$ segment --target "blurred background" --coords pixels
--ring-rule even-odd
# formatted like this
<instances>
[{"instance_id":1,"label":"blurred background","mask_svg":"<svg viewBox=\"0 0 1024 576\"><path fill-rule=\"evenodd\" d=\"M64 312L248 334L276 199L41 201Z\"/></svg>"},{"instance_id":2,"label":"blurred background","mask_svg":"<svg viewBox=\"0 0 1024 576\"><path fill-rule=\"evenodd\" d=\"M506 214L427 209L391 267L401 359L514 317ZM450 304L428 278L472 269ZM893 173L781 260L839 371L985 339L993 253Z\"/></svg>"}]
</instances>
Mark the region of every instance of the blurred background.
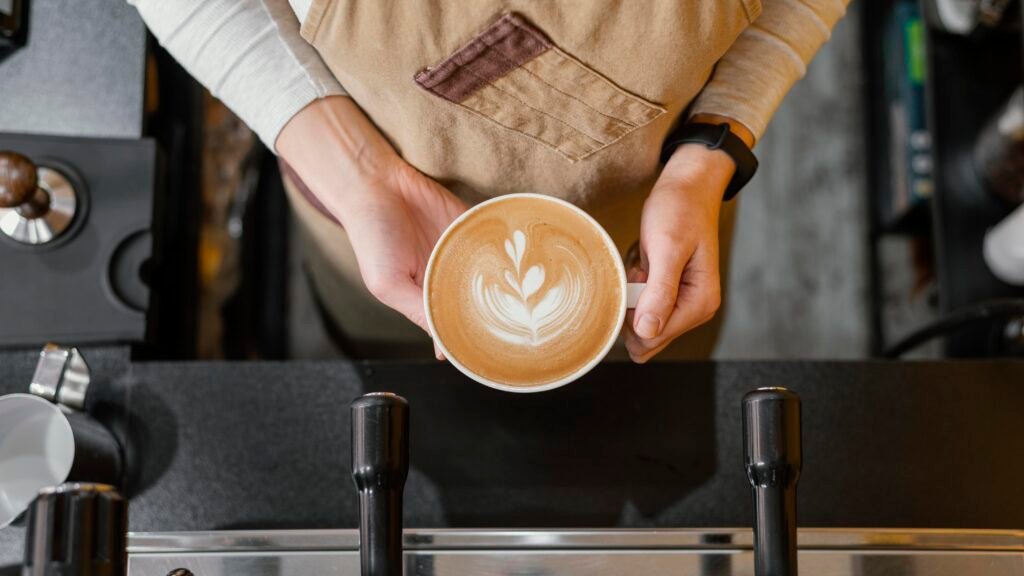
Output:
<instances>
[{"instance_id":1,"label":"blurred background","mask_svg":"<svg viewBox=\"0 0 1024 576\"><path fill-rule=\"evenodd\" d=\"M725 359L1020 356L1024 351L1023 212L1013 213L1024 198L1024 105L1021 98L1021 2L1004 0L858 0L785 102L756 149L762 169L742 195L724 310L725 326L715 357ZM133 356L142 359L318 359L368 355L326 322L308 283L308 267L281 185L276 160L244 125L193 81L148 35L133 8L118 0L0 0L0 149L18 151L65 178L57 183L76 201L66 222L20 222L15 207L0 208L0 347L33 348L52 339L75 344L132 344ZM430 357L429 347L389 354Z\"/></svg>"}]
</instances>

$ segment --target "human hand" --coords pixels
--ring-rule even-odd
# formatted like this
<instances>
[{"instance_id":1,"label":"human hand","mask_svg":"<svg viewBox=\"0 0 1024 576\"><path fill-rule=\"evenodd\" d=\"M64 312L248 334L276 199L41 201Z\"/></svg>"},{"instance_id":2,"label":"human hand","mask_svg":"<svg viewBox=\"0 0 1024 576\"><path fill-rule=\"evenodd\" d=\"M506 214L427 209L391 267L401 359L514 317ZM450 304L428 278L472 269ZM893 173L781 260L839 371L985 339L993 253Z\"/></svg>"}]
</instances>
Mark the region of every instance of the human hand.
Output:
<instances>
[{"instance_id":1,"label":"human hand","mask_svg":"<svg viewBox=\"0 0 1024 576\"><path fill-rule=\"evenodd\" d=\"M423 303L423 282L429 257L441 234L456 217L466 210L466 206L449 191L396 156L397 161L381 178L362 182L361 186L370 194L361 195L346 207L344 219L339 217L348 232L366 287L378 300L401 313L429 334Z\"/></svg>"},{"instance_id":2,"label":"human hand","mask_svg":"<svg viewBox=\"0 0 1024 576\"><path fill-rule=\"evenodd\" d=\"M639 363L645 363L682 334L710 320L719 308L721 300L718 230L722 199L735 168L732 159L724 152L709 149L701 144L685 144L677 149L665 167L643 207L639 244L639 262L627 269L629 282L647 282L634 310L627 312L625 344L631 359Z\"/></svg>"},{"instance_id":3,"label":"human hand","mask_svg":"<svg viewBox=\"0 0 1024 576\"><path fill-rule=\"evenodd\" d=\"M277 139L278 151L346 230L357 258L361 275L368 289L378 300L401 313L429 333L423 306L423 283L427 262L437 240L450 223L468 207L444 187L418 171L399 157L379 132L351 100L343 96L315 101L292 119Z\"/></svg>"}]
</instances>

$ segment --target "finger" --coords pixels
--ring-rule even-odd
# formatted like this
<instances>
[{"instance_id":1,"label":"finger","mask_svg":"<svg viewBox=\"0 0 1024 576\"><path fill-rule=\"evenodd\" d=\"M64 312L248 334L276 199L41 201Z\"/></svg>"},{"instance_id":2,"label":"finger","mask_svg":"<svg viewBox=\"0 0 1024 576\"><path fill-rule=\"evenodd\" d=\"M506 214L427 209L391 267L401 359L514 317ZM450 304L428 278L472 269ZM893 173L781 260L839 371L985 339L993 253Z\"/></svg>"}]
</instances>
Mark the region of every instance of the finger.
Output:
<instances>
[{"instance_id":1,"label":"finger","mask_svg":"<svg viewBox=\"0 0 1024 576\"><path fill-rule=\"evenodd\" d=\"M721 287L716 247L702 245L695 253L684 273L677 301L662 334L654 339L646 339L634 332L627 332L625 342L627 350L634 361L645 362L662 350L678 336L703 324L713 318L721 304Z\"/></svg>"},{"instance_id":2,"label":"finger","mask_svg":"<svg viewBox=\"0 0 1024 576\"><path fill-rule=\"evenodd\" d=\"M381 302L401 313L426 332L429 336L433 337L429 328L429 324L426 320L423 304L422 287L412 279L406 279L402 281L397 281L389 285L383 292ZM442 361L446 359L436 340L432 340L436 360Z\"/></svg>"},{"instance_id":3,"label":"finger","mask_svg":"<svg viewBox=\"0 0 1024 576\"><path fill-rule=\"evenodd\" d=\"M644 251L647 257L647 280L636 307L633 328L637 335L645 339L655 338L662 334L675 305L684 268L694 249L691 243L678 243L666 236L661 236L650 241Z\"/></svg>"},{"instance_id":4,"label":"finger","mask_svg":"<svg viewBox=\"0 0 1024 576\"><path fill-rule=\"evenodd\" d=\"M423 289L412 278L400 275L389 279L380 280L367 284L371 292L384 304L402 314L430 335L429 327L426 318L423 305Z\"/></svg>"},{"instance_id":5,"label":"finger","mask_svg":"<svg viewBox=\"0 0 1024 576\"><path fill-rule=\"evenodd\" d=\"M642 283L647 281L648 276L647 272L640 267L636 266L637 267L627 267L626 272L627 278L627 282L634 283Z\"/></svg>"},{"instance_id":6,"label":"finger","mask_svg":"<svg viewBox=\"0 0 1024 576\"><path fill-rule=\"evenodd\" d=\"M670 338L658 339L662 342L653 348L648 346L645 342L634 334L627 334L625 344L631 360L638 364L644 364L658 354L674 340Z\"/></svg>"},{"instance_id":7,"label":"finger","mask_svg":"<svg viewBox=\"0 0 1024 576\"><path fill-rule=\"evenodd\" d=\"M677 336L705 323L713 318L721 303L721 285L717 242L701 243L695 251L683 275L679 294L672 314L667 323L666 331Z\"/></svg>"}]
</instances>

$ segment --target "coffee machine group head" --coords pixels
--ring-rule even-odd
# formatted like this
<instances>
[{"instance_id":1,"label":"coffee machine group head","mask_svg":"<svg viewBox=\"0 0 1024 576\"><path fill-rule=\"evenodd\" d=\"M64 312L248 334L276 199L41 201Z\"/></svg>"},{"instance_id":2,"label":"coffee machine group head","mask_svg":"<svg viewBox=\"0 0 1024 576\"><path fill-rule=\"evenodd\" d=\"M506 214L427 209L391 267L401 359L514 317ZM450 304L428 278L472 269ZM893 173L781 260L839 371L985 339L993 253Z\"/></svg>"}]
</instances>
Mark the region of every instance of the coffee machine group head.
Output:
<instances>
[{"instance_id":1,"label":"coffee machine group head","mask_svg":"<svg viewBox=\"0 0 1024 576\"><path fill-rule=\"evenodd\" d=\"M405 399L393 393L371 393L356 399L351 406L352 430L352 473L359 495L360 514L359 519L361 568L362 576L401 576L403 572L402 545L402 511L403 493L409 467L409 406Z\"/></svg>"},{"instance_id":2,"label":"coffee machine group head","mask_svg":"<svg viewBox=\"0 0 1024 576\"><path fill-rule=\"evenodd\" d=\"M746 394L742 402L744 461L747 478L752 488L753 500L755 572L757 576L797 576L796 513L796 489L802 466L801 419L801 405L799 396L784 388L762 388Z\"/></svg>"}]
</instances>

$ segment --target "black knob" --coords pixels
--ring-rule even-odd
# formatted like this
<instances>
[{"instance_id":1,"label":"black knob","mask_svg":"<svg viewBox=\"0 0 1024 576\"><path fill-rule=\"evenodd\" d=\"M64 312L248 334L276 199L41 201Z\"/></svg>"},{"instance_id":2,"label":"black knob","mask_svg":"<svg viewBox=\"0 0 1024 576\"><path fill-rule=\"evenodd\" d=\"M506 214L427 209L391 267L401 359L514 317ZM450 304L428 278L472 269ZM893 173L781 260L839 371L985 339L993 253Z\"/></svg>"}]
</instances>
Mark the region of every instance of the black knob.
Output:
<instances>
[{"instance_id":1,"label":"black knob","mask_svg":"<svg viewBox=\"0 0 1024 576\"><path fill-rule=\"evenodd\" d=\"M10 151L0 151L0 208L12 208L23 204L31 197L38 185L36 166L30 159L18 153Z\"/></svg>"},{"instance_id":2,"label":"black knob","mask_svg":"<svg viewBox=\"0 0 1024 576\"><path fill-rule=\"evenodd\" d=\"M29 511L23 576L124 576L126 572L127 505L113 487L107 485L70 483L42 491Z\"/></svg>"},{"instance_id":3,"label":"black knob","mask_svg":"<svg viewBox=\"0 0 1024 576\"><path fill-rule=\"evenodd\" d=\"M796 394L783 388L764 388L748 393L742 401L745 470L753 492L754 518L755 574L759 576L795 576L797 572L796 509L796 488L802 466L800 399Z\"/></svg>"},{"instance_id":4,"label":"black knob","mask_svg":"<svg viewBox=\"0 0 1024 576\"><path fill-rule=\"evenodd\" d=\"M38 185L38 167L28 158L13 151L0 151L0 208L15 208L24 218L31 219L41 217L49 211L50 201L50 195Z\"/></svg>"},{"instance_id":5,"label":"black knob","mask_svg":"<svg viewBox=\"0 0 1024 576\"><path fill-rule=\"evenodd\" d=\"M363 576L402 576L402 564L402 498L409 465L409 409L407 401L400 396L389 393L372 393L356 399L351 405L352 427L352 474L360 497L360 557Z\"/></svg>"}]
</instances>

